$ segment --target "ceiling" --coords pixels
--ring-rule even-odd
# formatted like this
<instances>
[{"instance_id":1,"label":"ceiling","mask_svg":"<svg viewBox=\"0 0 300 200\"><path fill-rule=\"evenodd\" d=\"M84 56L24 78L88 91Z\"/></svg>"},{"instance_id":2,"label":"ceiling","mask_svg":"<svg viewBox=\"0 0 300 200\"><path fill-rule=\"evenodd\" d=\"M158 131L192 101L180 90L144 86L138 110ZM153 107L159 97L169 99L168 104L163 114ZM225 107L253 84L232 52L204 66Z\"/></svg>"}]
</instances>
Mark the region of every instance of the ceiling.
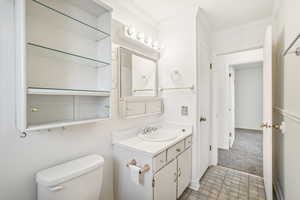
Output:
<instances>
[{"instance_id":1,"label":"ceiling","mask_svg":"<svg viewBox=\"0 0 300 200\"><path fill-rule=\"evenodd\" d=\"M240 25L244 24L269 17L272 15L274 0L149 0L130 0L131 3L139 8L148 15L152 17L152 19L158 22L162 21L166 19L177 15L186 8L198 5L206 12L215 30L218 30Z\"/></svg>"}]
</instances>

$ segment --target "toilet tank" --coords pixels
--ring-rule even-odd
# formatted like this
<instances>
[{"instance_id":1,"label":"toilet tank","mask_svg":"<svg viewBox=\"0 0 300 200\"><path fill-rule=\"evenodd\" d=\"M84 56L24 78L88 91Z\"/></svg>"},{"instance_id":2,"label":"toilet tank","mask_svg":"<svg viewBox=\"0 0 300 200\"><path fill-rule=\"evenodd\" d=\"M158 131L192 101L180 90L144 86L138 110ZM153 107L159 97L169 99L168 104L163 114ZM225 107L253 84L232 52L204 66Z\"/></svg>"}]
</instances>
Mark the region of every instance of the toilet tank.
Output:
<instances>
[{"instance_id":1,"label":"toilet tank","mask_svg":"<svg viewBox=\"0 0 300 200\"><path fill-rule=\"evenodd\" d=\"M104 160L102 156L96 155L91 155L68 162L64 163L42 171L38 172L36 176L38 194L38 200L99 200L101 190L103 174L103 170Z\"/></svg>"}]
</instances>

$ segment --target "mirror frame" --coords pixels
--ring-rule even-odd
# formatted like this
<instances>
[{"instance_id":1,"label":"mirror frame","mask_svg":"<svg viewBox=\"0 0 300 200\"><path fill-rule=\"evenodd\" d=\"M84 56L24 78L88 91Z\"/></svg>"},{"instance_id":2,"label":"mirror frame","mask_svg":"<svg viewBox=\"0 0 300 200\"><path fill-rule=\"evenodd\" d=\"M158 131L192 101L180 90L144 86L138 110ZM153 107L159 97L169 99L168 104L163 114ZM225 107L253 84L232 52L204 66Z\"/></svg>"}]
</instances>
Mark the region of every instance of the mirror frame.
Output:
<instances>
[{"instance_id":1,"label":"mirror frame","mask_svg":"<svg viewBox=\"0 0 300 200\"><path fill-rule=\"evenodd\" d=\"M119 93L118 91L119 99L122 100L128 100L133 99L131 100L144 99L148 99L157 98L158 96L158 60L144 55L133 50L121 46L119 47L118 48L118 55L119 53L118 60L118 71L119 77L118 75L119 89ZM155 89L154 87L155 93L154 91L154 96L128 96L126 97L122 96L122 84L121 86L122 74L121 70L122 66L121 55L122 50L124 50L131 53L135 55L152 61L155 62Z\"/></svg>"}]
</instances>

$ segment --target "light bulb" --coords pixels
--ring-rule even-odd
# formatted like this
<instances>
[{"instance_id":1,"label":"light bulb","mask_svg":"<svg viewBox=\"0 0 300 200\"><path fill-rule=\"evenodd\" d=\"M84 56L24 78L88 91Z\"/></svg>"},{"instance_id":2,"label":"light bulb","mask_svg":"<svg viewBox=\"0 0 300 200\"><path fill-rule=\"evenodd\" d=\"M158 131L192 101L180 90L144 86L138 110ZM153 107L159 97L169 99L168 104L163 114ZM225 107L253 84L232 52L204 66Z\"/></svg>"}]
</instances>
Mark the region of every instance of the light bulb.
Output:
<instances>
[{"instance_id":1,"label":"light bulb","mask_svg":"<svg viewBox=\"0 0 300 200\"><path fill-rule=\"evenodd\" d=\"M145 40L145 44L149 46L153 45L152 44L152 38L151 37L147 37Z\"/></svg>"},{"instance_id":2,"label":"light bulb","mask_svg":"<svg viewBox=\"0 0 300 200\"><path fill-rule=\"evenodd\" d=\"M144 41L145 35L143 32L139 32L137 35L137 39L140 41Z\"/></svg>"},{"instance_id":3,"label":"light bulb","mask_svg":"<svg viewBox=\"0 0 300 200\"><path fill-rule=\"evenodd\" d=\"M159 47L159 43L160 42L157 41L153 42L152 46L154 49L158 49Z\"/></svg>"},{"instance_id":4,"label":"light bulb","mask_svg":"<svg viewBox=\"0 0 300 200\"><path fill-rule=\"evenodd\" d=\"M135 28L131 26L132 27L127 27L127 33L130 37L134 37L136 33L136 29Z\"/></svg>"}]
</instances>

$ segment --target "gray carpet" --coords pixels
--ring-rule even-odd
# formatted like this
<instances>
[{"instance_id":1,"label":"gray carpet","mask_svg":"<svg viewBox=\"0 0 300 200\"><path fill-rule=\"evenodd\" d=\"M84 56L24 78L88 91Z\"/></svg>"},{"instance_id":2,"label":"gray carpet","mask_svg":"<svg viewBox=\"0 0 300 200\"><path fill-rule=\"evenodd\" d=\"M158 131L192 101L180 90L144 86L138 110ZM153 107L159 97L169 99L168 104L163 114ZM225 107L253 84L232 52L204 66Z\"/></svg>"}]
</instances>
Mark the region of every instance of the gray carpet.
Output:
<instances>
[{"instance_id":1,"label":"gray carpet","mask_svg":"<svg viewBox=\"0 0 300 200\"><path fill-rule=\"evenodd\" d=\"M248 130L242 129L236 129L235 140L233 146L230 150L218 149L218 164L225 167L234 169L242 171L259 176L263 177L263 154L262 150L263 140L263 136L261 131Z\"/></svg>"}]
</instances>

